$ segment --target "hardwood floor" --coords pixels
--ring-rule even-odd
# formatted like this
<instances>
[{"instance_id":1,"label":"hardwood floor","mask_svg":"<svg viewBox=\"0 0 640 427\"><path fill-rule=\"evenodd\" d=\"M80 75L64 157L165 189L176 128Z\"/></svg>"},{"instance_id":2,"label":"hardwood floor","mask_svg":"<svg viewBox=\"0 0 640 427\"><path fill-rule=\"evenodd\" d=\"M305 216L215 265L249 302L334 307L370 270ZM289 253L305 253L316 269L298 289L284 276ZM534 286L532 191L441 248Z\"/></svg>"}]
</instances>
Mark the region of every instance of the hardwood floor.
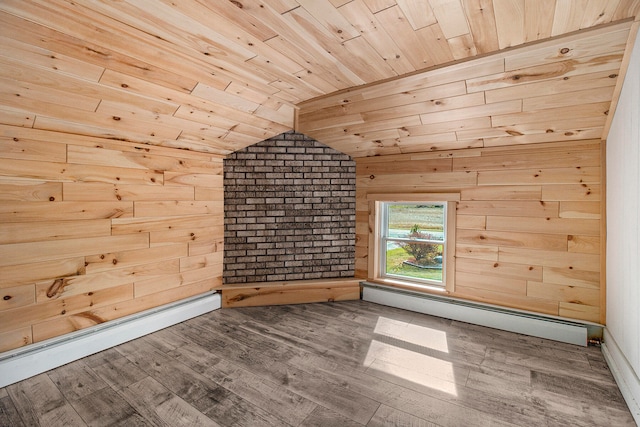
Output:
<instances>
[{"instance_id":1,"label":"hardwood floor","mask_svg":"<svg viewBox=\"0 0 640 427\"><path fill-rule=\"evenodd\" d=\"M477 426L635 426L633 420L598 348L583 348L419 314L360 301L334 303L222 309L69 364L0 390L0 426L138 426Z\"/></svg>"}]
</instances>

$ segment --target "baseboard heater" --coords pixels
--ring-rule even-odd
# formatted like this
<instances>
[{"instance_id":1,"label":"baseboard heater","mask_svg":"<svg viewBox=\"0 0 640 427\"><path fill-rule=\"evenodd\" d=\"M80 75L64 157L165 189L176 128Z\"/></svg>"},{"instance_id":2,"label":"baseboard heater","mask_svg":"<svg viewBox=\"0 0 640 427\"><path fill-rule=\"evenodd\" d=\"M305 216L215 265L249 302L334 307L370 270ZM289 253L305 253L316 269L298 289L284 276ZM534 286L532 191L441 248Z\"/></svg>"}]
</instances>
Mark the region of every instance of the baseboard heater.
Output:
<instances>
[{"instance_id":1,"label":"baseboard heater","mask_svg":"<svg viewBox=\"0 0 640 427\"><path fill-rule=\"evenodd\" d=\"M209 292L200 295L107 322L61 336L2 353L0 353L0 388L39 374L68 363L192 318L220 308L221 304L221 297L219 293Z\"/></svg>"},{"instance_id":2,"label":"baseboard heater","mask_svg":"<svg viewBox=\"0 0 640 427\"><path fill-rule=\"evenodd\" d=\"M540 315L535 313L513 309L504 308L489 304L479 303L448 297L435 295L367 282L361 282L363 300L394 307L464 322L527 335L584 346L588 345L589 341L602 337L602 325L568 320L556 317Z\"/></svg>"}]
</instances>

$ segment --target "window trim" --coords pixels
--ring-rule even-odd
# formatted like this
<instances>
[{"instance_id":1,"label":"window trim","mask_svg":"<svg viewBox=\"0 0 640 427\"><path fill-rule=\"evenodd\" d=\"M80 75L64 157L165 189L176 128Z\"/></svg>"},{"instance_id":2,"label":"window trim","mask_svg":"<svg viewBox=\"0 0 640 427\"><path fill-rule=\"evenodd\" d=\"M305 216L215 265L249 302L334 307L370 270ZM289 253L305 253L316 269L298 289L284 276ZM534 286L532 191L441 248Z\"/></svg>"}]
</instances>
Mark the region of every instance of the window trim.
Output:
<instances>
[{"instance_id":1,"label":"window trim","mask_svg":"<svg viewBox=\"0 0 640 427\"><path fill-rule=\"evenodd\" d=\"M370 194L366 196L369 206L369 237L368 260L368 281L426 292L432 291L454 293L455 277L456 206L460 198L460 193L407 193L403 194ZM406 280L381 277L381 231L379 218L382 202L404 203L429 202L440 202L446 205L446 234L445 239L443 281L444 286L424 284Z\"/></svg>"}]
</instances>

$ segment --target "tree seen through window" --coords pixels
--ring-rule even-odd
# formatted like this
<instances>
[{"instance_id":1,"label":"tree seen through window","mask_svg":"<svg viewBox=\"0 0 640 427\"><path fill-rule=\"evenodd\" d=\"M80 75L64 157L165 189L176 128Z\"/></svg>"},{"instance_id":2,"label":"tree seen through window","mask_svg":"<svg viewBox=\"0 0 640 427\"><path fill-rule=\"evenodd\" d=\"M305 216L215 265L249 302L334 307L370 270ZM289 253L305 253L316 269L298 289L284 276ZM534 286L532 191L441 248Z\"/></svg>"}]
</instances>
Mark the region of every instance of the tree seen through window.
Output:
<instances>
[{"instance_id":1,"label":"tree seen through window","mask_svg":"<svg viewBox=\"0 0 640 427\"><path fill-rule=\"evenodd\" d=\"M387 277L404 278L415 281L443 285L443 270L446 229L446 203L394 203L383 203L382 228L384 254L382 275Z\"/></svg>"}]
</instances>

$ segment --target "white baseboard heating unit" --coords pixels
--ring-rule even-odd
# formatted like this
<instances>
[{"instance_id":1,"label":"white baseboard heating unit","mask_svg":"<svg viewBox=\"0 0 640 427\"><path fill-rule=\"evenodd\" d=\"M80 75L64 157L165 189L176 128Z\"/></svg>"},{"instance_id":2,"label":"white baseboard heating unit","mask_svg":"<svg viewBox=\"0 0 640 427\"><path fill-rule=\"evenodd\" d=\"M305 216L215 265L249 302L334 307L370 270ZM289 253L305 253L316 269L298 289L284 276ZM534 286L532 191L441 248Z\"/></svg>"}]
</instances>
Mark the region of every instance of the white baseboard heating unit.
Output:
<instances>
[{"instance_id":1,"label":"white baseboard heating unit","mask_svg":"<svg viewBox=\"0 0 640 427\"><path fill-rule=\"evenodd\" d=\"M587 346L590 339L602 337L602 325L569 320L557 317L540 315L535 313L513 309L503 308L498 306L402 289L368 282L362 282L362 299L366 301L450 319L512 332L583 346Z\"/></svg>"},{"instance_id":2,"label":"white baseboard heating unit","mask_svg":"<svg viewBox=\"0 0 640 427\"><path fill-rule=\"evenodd\" d=\"M220 308L221 304L221 297L219 293L209 292L207 293L107 322L61 336L2 353L0 353L0 388L28 378L87 356L195 317Z\"/></svg>"}]
</instances>

